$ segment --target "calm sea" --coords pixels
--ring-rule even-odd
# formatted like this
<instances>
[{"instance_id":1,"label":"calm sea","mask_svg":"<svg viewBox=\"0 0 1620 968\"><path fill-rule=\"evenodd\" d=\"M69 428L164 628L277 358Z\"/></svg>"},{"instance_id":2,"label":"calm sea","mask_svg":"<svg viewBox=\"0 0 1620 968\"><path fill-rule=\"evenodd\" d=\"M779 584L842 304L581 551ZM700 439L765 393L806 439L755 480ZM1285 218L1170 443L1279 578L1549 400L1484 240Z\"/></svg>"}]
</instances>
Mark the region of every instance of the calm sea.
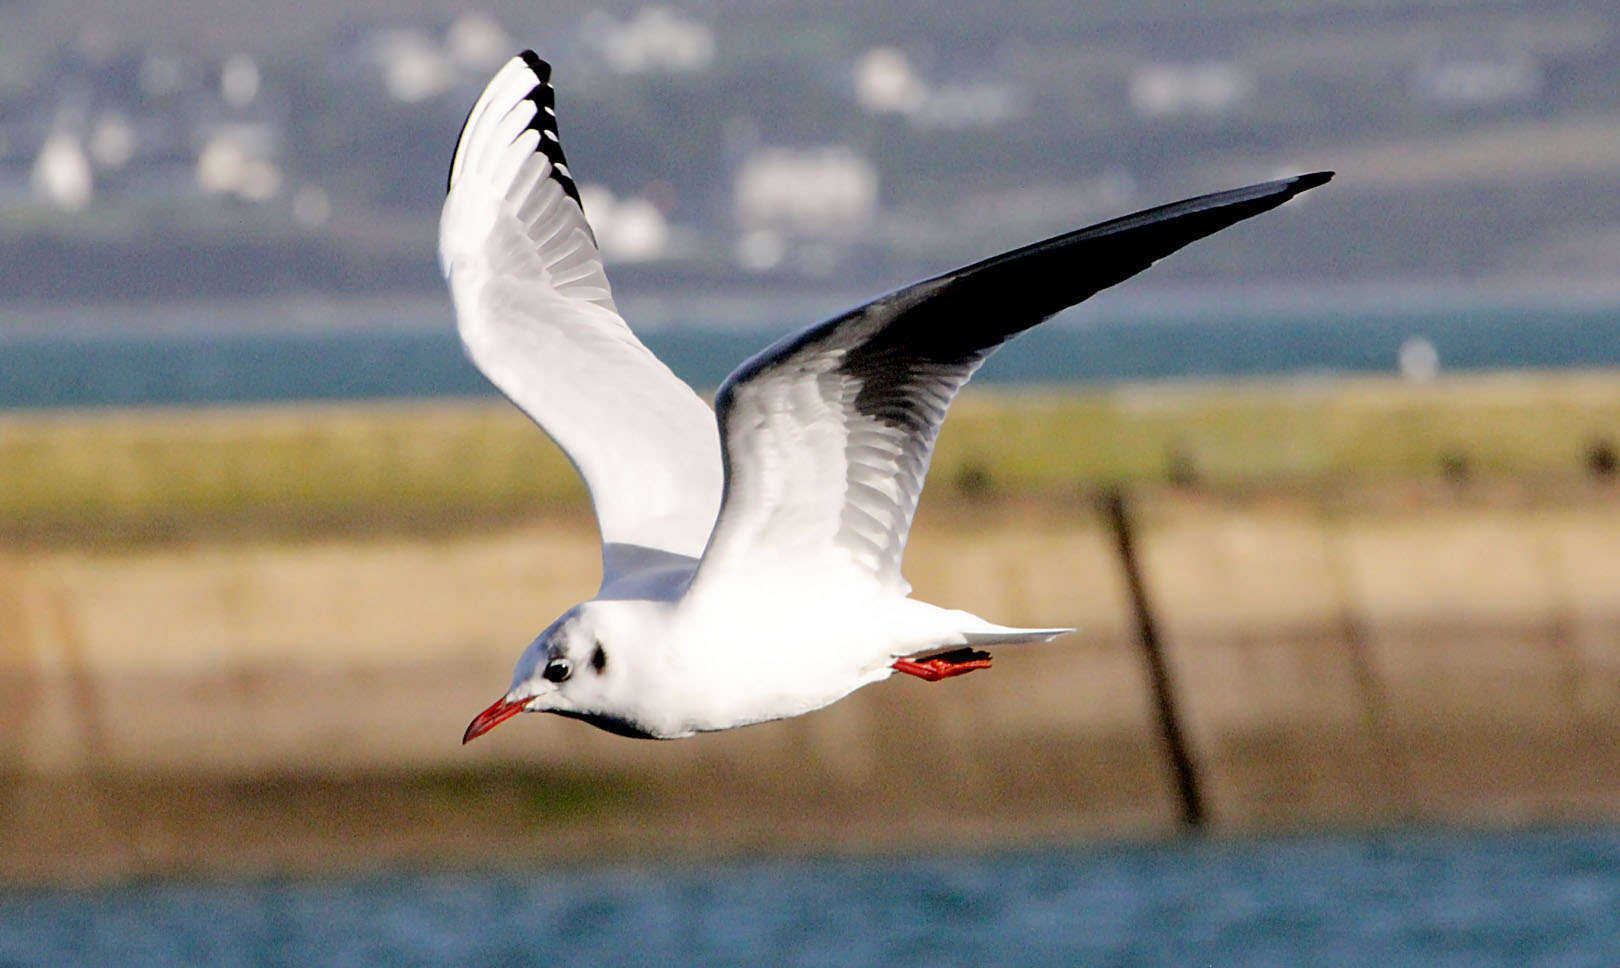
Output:
<instances>
[{"instance_id":1,"label":"calm sea","mask_svg":"<svg viewBox=\"0 0 1620 968\"><path fill-rule=\"evenodd\" d=\"M376 302L0 309L0 408L221 403L292 400L421 398L492 393L461 354L444 301L423 300L403 305ZM1171 378L1394 372L1403 343L1419 338L1433 345L1443 371L1620 366L1620 302L1466 298L1300 299L1259 304L1236 297L1209 303L1137 297L1075 312L1017 338L995 356L976 379L993 383L1056 383ZM782 334L835 312L855 299L830 298L656 302L628 311L648 345L694 386L714 388L732 367Z\"/></svg>"},{"instance_id":2,"label":"calm sea","mask_svg":"<svg viewBox=\"0 0 1620 968\"><path fill-rule=\"evenodd\" d=\"M589 867L514 873L401 874L350 879L235 883L159 882L112 889L0 893L0 965L282 966L602 965L969 966L1218 966L1222 968L1613 968L1620 963L1620 829L1493 833L1414 833L1195 842L966 856L770 861L694 866Z\"/></svg>"}]
</instances>

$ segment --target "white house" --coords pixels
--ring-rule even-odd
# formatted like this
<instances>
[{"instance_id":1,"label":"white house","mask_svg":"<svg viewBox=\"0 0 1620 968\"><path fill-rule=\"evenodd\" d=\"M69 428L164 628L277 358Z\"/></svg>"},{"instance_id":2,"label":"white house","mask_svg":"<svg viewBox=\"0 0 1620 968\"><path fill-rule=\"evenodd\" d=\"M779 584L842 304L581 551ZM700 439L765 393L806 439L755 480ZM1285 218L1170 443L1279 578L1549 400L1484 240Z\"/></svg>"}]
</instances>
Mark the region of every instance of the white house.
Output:
<instances>
[{"instance_id":1,"label":"white house","mask_svg":"<svg viewBox=\"0 0 1620 968\"><path fill-rule=\"evenodd\" d=\"M734 214L738 227L744 232L765 229L799 235L835 236L852 232L867 223L877 209L878 173L871 161L846 146L828 146L812 148L769 147L756 150L741 163L734 184Z\"/></svg>"}]
</instances>

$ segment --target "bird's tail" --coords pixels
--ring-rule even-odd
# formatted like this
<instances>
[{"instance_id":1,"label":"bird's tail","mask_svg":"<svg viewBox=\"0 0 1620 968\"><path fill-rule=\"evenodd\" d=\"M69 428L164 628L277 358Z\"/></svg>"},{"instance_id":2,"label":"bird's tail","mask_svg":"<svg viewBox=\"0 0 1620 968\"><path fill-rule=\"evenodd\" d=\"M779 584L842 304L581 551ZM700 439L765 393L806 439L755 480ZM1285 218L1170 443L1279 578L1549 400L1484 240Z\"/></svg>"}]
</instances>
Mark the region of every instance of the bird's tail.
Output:
<instances>
[{"instance_id":1,"label":"bird's tail","mask_svg":"<svg viewBox=\"0 0 1620 968\"><path fill-rule=\"evenodd\" d=\"M986 624L986 628L963 632L967 646L977 646L1044 642L1075 631L1075 628L1045 628L1039 629L1006 627Z\"/></svg>"}]
</instances>

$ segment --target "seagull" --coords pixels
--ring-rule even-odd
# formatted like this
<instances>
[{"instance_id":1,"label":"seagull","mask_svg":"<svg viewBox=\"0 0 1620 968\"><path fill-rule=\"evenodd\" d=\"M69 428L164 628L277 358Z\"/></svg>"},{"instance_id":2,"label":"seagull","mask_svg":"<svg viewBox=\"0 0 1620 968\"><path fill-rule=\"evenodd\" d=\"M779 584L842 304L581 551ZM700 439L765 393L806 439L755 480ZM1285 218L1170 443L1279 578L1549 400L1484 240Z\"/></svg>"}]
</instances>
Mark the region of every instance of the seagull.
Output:
<instances>
[{"instance_id":1,"label":"seagull","mask_svg":"<svg viewBox=\"0 0 1620 968\"><path fill-rule=\"evenodd\" d=\"M471 720L463 743L522 712L549 712L633 738L673 739L805 714L899 672L934 682L989 667L988 647L1050 640L1073 629L1009 627L912 598L900 566L936 438L952 399L984 360L1007 340L1193 242L1329 181L1331 171L1307 174L1167 204L1041 241L906 287L781 339L731 372L710 407L638 340L618 311L559 138L550 65L526 50L501 67L470 110L453 153L438 246L464 350L488 379L547 433L577 468L588 488L602 537L602 582L594 597L567 610L524 648L507 692Z\"/></svg>"}]
</instances>

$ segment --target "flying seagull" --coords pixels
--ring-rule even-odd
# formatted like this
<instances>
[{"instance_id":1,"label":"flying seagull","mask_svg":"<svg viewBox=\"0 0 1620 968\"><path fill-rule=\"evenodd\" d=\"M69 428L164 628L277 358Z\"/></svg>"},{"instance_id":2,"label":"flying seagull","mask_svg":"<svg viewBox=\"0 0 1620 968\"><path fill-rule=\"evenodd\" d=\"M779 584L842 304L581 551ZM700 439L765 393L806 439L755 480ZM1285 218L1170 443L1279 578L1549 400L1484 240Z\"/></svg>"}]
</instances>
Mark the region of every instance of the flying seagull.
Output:
<instances>
[{"instance_id":1,"label":"flying seagull","mask_svg":"<svg viewBox=\"0 0 1620 968\"><path fill-rule=\"evenodd\" d=\"M1008 627L911 598L899 567L933 448L951 400L981 363L1007 339L1139 272L1175 250L1329 181L1331 171L1308 174L1164 205L1032 244L909 286L781 340L732 371L711 408L642 344L619 315L558 134L550 66L526 50L499 69L468 115L453 155L440 230L440 255L465 350L486 376L554 440L586 480L603 540L603 579L595 597L570 609L537 636L519 658L509 690L470 722L464 743L521 712L551 712L632 737L674 739L807 713L898 672L935 681L990 666L986 647L1048 640L1072 629Z\"/></svg>"}]
</instances>

